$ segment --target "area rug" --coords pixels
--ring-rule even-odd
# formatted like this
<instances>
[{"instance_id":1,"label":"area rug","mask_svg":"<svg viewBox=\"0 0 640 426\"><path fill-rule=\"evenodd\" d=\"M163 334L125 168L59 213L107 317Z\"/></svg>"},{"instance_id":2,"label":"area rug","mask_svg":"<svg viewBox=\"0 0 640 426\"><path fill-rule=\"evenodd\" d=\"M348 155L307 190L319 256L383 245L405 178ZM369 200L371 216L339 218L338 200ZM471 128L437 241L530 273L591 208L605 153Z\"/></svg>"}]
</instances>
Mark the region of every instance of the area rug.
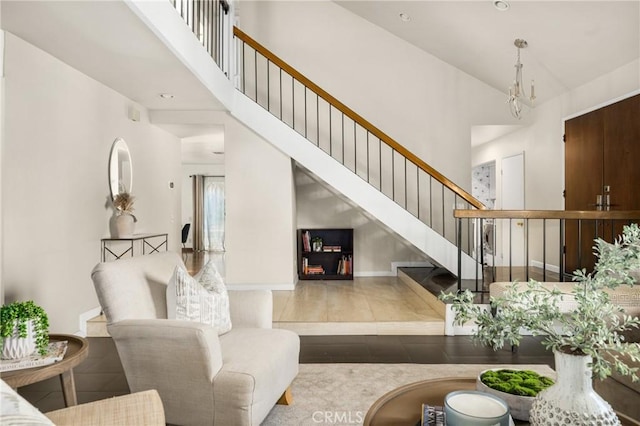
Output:
<instances>
[{"instance_id":1,"label":"area rug","mask_svg":"<svg viewBox=\"0 0 640 426\"><path fill-rule=\"evenodd\" d=\"M480 371L490 368L524 368L533 370L543 374L553 375L553 370L547 365L465 364L301 364L298 375L292 384L293 404L289 406L276 405L261 425L266 426L288 426L361 425L370 406L379 398L387 392L403 385L423 380L447 377L475 377Z\"/></svg>"}]
</instances>

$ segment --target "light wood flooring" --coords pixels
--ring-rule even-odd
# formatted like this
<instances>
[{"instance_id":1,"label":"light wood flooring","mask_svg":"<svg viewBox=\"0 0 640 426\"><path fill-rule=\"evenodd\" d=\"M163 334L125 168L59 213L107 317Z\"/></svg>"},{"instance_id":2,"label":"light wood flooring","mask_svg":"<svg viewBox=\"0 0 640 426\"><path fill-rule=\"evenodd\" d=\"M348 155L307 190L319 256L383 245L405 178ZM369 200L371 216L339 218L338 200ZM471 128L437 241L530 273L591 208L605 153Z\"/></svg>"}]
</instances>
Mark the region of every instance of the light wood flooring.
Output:
<instances>
[{"instance_id":1,"label":"light wood flooring","mask_svg":"<svg viewBox=\"0 0 640 426\"><path fill-rule=\"evenodd\" d=\"M353 280L327 281L299 281L293 291L273 291L273 328L291 329L301 335L444 335L444 307L434 296L406 275L400 272L398 277L357 277ZM215 254L201 253L185 253L184 258L186 267L191 274L195 274L209 259L218 260L219 269L223 269L224 261ZM93 337L103 337L107 335L104 316L102 316L90 320L87 325L87 335Z\"/></svg>"}]
</instances>

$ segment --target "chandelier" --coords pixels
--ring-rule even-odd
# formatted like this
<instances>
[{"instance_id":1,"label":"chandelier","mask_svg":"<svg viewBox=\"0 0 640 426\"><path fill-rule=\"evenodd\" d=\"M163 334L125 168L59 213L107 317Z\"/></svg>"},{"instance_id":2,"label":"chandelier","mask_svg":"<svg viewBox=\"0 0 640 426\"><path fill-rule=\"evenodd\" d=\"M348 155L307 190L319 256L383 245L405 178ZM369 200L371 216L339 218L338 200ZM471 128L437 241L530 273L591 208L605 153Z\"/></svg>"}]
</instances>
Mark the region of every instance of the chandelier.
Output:
<instances>
[{"instance_id":1,"label":"chandelier","mask_svg":"<svg viewBox=\"0 0 640 426\"><path fill-rule=\"evenodd\" d=\"M522 98L527 96L524 90L524 87L522 83L522 70L523 66L520 59L520 50L527 47L528 45L527 41L520 39L515 39L514 44L517 48L517 61L515 66L516 70L515 79L513 85L509 87L509 95L507 102L509 105L511 113L516 119L521 119L523 110L523 103ZM535 94L534 81L532 80L528 98L531 103L536 99Z\"/></svg>"}]
</instances>

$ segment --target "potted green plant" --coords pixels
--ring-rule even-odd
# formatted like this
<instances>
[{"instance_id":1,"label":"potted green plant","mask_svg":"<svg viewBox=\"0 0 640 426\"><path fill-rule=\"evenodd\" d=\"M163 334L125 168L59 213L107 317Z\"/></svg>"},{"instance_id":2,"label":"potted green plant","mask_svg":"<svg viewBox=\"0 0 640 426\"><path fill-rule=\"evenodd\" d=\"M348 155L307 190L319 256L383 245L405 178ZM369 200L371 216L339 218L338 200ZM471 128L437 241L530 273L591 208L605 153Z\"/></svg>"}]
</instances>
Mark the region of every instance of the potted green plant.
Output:
<instances>
[{"instance_id":1,"label":"potted green plant","mask_svg":"<svg viewBox=\"0 0 640 426\"><path fill-rule=\"evenodd\" d=\"M134 230L134 223L137 222L137 218L133 214L134 209L133 206L135 198L133 195L128 192L120 192L114 197L113 202L114 207L116 210L116 229L119 238L132 237Z\"/></svg>"},{"instance_id":2,"label":"potted green plant","mask_svg":"<svg viewBox=\"0 0 640 426\"><path fill-rule=\"evenodd\" d=\"M28 301L16 302L4 305L0 309L0 335L2 338L2 359L13 359L20 358L31 355L36 350L42 355L46 354L49 341L48 334L49 322L48 317L43 308L37 305L31 300Z\"/></svg>"},{"instance_id":3,"label":"potted green plant","mask_svg":"<svg viewBox=\"0 0 640 426\"><path fill-rule=\"evenodd\" d=\"M591 377L604 379L615 370L621 374L631 376L632 380L638 380L638 367L627 363L623 355L633 363L640 362L640 344L626 342L623 333L627 330L640 327L640 318L625 314L621 307L612 303L606 289L614 289L622 285L635 285L634 275L640 268L640 229L636 223L625 227L622 234L612 245L598 238L594 249L598 259L592 273L581 270L574 273L575 284L570 294L564 294L557 289L550 290L534 280L527 282L524 291L515 282L499 297L491 298L491 310L474 303L474 295L469 291L441 295L441 299L452 303L455 314L455 323L462 324L472 320L475 324L474 340L497 349L504 347L505 343L516 347L521 342L523 328L534 335L544 336L542 342L547 349L553 350L558 378L557 384L538 394L531 411L532 421L538 424L545 424L544 419L551 410L560 409L562 415L571 416L575 411L572 404L577 398L564 398L562 393L568 388L582 389L584 394L598 395L591 391ZM608 404L601 399L586 403L593 411L594 418L609 420L615 415ZM574 298L577 307L571 312L562 312L558 303L565 297ZM571 424L579 424L567 417ZM558 401L554 406L553 397Z\"/></svg>"}]
</instances>

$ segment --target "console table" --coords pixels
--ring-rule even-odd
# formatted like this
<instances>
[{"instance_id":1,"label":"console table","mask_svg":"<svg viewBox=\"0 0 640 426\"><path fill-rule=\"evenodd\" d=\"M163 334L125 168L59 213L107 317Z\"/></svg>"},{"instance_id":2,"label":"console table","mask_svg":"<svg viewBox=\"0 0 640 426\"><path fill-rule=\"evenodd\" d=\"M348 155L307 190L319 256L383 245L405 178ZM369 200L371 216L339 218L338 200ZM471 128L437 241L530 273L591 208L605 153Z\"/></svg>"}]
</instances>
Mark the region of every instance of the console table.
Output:
<instances>
[{"instance_id":1,"label":"console table","mask_svg":"<svg viewBox=\"0 0 640 426\"><path fill-rule=\"evenodd\" d=\"M135 250L136 242L140 242L141 247L140 251L142 255L158 252L163 248L166 252L168 248L168 233L149 233L147 234L135 234L131 237L117 238L104 238L101 240L102 244L102 261L105 262L108 254L111 254L115 260L119 259L128 254L132 257L136 255ZM113 243L121 242L126 243L124 248L116 249Z\"/></svg>"}]
</instances>

